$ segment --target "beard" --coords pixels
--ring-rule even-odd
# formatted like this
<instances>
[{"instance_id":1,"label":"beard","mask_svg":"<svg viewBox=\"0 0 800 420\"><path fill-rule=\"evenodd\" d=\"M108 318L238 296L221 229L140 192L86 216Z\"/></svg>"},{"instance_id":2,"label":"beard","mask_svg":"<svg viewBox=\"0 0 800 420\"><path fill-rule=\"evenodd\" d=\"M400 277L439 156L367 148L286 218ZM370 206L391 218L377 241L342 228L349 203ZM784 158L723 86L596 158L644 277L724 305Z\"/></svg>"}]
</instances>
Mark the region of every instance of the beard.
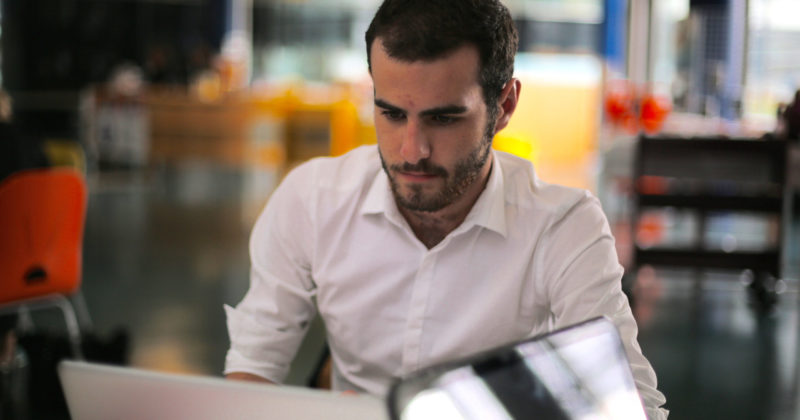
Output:
<instances>
[{"instance_id":1,"label":"beard","mask_svg":"<svg viewBox=\"0 0 800 420\"><path fill-rule=\"evenodd\" d=\"M468 188L478 180L481 171L489 157L494 133L494 118L490 118L485 129L482 141L464 158L456 162L451 174L446 168L432 163L426 158L414 164L406 163L388 165L379 150L382 166L389 179L392 192L398 207L415 212L435 212L443 209L452 204L466 192ZM422 184L412 184L407 186L408 191L404 194L393 173L397 172L419 172L441 178L444 182L444 186L436 192L425 192Z\"/></svg>"}]
</instances>

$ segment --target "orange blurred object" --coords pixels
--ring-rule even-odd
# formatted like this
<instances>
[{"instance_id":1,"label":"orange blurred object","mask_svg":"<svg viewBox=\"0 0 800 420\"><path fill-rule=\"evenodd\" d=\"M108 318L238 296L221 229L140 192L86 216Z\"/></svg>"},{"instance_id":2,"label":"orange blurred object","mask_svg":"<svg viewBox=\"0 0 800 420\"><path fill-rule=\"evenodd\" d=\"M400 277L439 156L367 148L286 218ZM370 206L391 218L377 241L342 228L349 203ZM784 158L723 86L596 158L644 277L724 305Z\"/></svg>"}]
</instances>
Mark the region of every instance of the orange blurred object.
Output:
<instances>
[{"instance_id":1,"label":"orange blurred object","mask_svg":"<svg viewBox=\"0 0 800 420\"><path fill-rule=\"evenodd\" d=\"M63 169L38 169L18 172L10 176L0 184L0 276L0 304L55 293L70 294L76 291L80 285L81 271L82 240L87 201L85 184L79 172Z\"/></svg>"},{"instance_id":2,"label":"orange blurred object","mask_svg":"<svg viewBox=\"0 0 800 420\"><path fill-rule=\"evenodd\" d=\"M649 247L657 244L663 240L665 231L664 224L665 226L664 219L660 214L650 213L642 215L637 226L636 237L636 242L642 247Z\"/></svg>"},{"instance_id":3,"label":"orange blurred object","mask_svg":"<svg viewBox=\"0 0 800 420\"><path fill-rule=\"evenodd\" d=\"M612 124L622 127L627 131L631 132L635 132L637 126L634 109L635 109L635 97L632 86L628 83L624 81L616 81L609 84L604 104L605 110Z\"/></svg>"},{"instance_id":4,"label":"orange blurred object","mask_svg":"<svg viewBox=\"0 0 800 420\"><path fill-rule=\"evenodd\" d=\"M672 108L671 101L666 95L658 95L648 91L643 94L637 94L635 86L628 82L623 80L608 82L607 92L604 102L605 112L612 125L619 127L632 134L642 130L652 135L661 129Z\"/></svg>"},{"instance_id":5,"label":"orange blurred object","mask_svg":"<svg viewBox=\"0 0 800 420\"><path fill-rule=\"evenodd\" d=\"M652 134L658 132L661 128L672 107L670 102L666 97L660 96L651 93L647 93L642 99L640 107L640 121L642 126L646 132Z\"/></svg>"}]
</instances>

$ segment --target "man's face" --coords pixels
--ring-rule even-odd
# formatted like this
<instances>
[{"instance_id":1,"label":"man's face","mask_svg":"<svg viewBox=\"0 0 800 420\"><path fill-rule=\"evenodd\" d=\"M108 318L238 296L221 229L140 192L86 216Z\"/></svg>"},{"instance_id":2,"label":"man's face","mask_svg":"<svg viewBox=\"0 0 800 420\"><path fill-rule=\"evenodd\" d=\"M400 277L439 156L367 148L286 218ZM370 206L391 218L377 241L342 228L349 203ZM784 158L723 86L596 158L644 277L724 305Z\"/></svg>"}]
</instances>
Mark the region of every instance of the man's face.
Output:
<instances>
[{"instance_id":1,"label":"man's face","mask_svg":"<svg viewBox=\"0 0 800 420\"><path fill-rule=\"evenodd\" d=\"M387 56L378 37L372 47L372 74L375 92L375 124L379 149L383 166L388 176L398 206L413 211L434 212L445 208L459 199L471 188L481 188L491 166L488 158L494 129L494 122L489 122L478 79L479 56L476 47L464 46L442 58L431 61L402 62Z\"/></svg>"}]
</instances>

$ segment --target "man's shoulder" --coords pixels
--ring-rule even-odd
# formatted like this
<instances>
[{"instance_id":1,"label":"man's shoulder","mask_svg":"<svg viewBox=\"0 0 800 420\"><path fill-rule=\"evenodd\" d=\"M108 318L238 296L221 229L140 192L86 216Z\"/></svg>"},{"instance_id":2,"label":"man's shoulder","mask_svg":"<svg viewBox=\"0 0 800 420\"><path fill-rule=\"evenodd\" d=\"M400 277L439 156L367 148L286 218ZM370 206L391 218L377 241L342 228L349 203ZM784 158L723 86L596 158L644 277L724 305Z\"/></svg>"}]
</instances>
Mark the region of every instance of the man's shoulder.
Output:
<instances>
[{"instance_id":1,"label":"man's shoulder","mask_svg":"<svg viewBox=\"0 0 800 420\"><path fill-rule=\"evenodd\" d=\"M530 161L504 152L497 152L498 159L503 173L506 202L517 207L521 212L549 213L555 216L563 215L580 203L595 200L589 191L585 190L547 182L541 179L537 174L534 167Z\"/></svg>"},{"instance_id":2,"label":"man's shoulder","mask_svg":"<svg viewBox=\"0 0 800 420\"><path fill-rule=\"evenodd\" d=\"M346 190L360 187L371 182L381 167L377 146L369 145L356 148L343 155L334 157L320 157L309 160L292 169L284 181L293 184L302 184L305 188Z\"/></svg>"},{"instance_id":3,"label":"man's shoulder","mask_svg":"<svg viewBox=\"0 0 800 420\"><path fill-rule=\"evenodd\" d=\"M293 213L300 212L307 214L310 219L322 222L337 215L341 216L338 211L347 208L353 208L352 203L361 201L373 183L382 167L376 147L365 146L351 151L341 156L314 158L293 168L280 183L270 198L267 209L293 217Z\"/></svg>"}]
</instances>

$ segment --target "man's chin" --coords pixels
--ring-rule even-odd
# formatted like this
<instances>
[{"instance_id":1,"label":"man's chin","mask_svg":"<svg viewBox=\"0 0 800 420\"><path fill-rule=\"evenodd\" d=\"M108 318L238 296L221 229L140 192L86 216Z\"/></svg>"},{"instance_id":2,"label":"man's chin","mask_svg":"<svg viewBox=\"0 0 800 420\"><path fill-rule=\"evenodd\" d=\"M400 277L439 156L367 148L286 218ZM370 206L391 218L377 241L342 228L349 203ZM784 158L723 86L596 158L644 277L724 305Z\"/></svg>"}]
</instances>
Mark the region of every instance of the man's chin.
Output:
<instances>
[{"instance_id":1,"label":"man's chin","mask_svg":"<svg viewBox=\"0 0 800 420\"><path fill-rule=\"evenodd\" d=\"M435 212L440 210L445 207L439 198L435 196L415 194L405 194L401 196L395 195L395 201L397 202L398 206L404 209L416 212Z\"/></svg>"},{"instance_id":2,"label":"man's chin","mask_svg":"<svg viewBox=\"0 0 800 420\"><path fill-rule=\"evenodd\" d=\"M398 203L398 206L402 209L417 213L433 213L442 209L442 206L431 205L431 203L427 203L411 202L406 201Z\"/></svg>"},{"instance_id":3,"label":"man's chin","mask_svg":"<svg viewBox=\"0 0 800 420\"><path fill-rule=\"evenodd\" d=\"M417 212L434 212L440 210L445 207L442 203L442 191L444 187L444 181L440 178L434 181L421 183L409 182L404 182L396 178L392 189L393 194L398 207Z\"/></svg>"}]
</instances>

